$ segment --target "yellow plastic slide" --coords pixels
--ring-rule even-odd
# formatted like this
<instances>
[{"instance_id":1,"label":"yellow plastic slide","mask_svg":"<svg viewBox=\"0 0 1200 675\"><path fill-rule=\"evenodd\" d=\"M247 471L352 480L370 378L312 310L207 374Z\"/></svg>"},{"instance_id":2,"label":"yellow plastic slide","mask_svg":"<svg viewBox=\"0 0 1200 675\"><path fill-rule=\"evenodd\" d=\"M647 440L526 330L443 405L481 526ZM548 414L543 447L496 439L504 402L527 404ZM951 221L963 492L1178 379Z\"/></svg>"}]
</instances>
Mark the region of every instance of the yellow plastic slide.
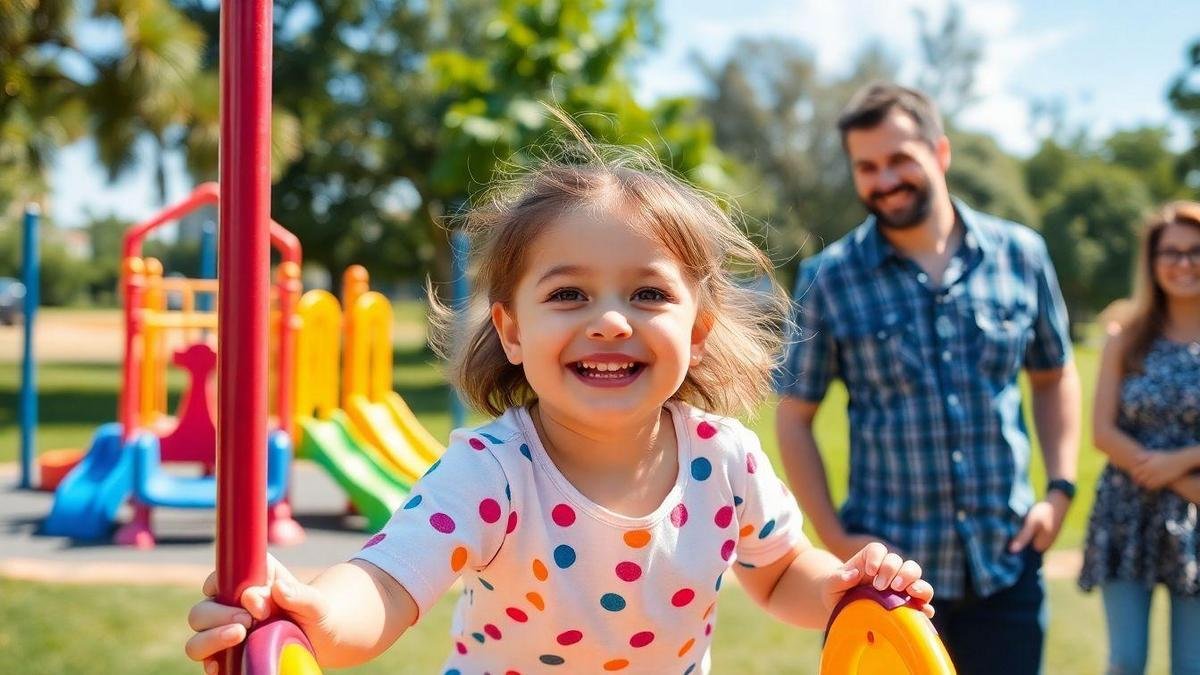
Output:
<instances>
[{"instance_id":1,"label":"yellow plastic slide","mask_svg":"<svg viewBox=\"0 0 1200 675\"><path fill-rule=\"evenodd\" d=\"M324 290L311 290L302 296L297 309L302 324L297 341L295 414L298 455L315 462L324 468L345 491L358 512L367 518L369 530L376 531L382 527L393 512L401 506L414 480L408 471L402 471L375 446L353 430L354 424L338 405L339 368L343 318L338 299Z\"/></svg>"},{"instance_id":2,"label":"yellow plastic slide","mask_svg":"<svg viewBox=\"0 0 1200 675\"><path fill-rule=\"evenodd\" d=\"M444 448L419 422L400 396L391 390L392 366L392 308L386 297L376 292L364 292L352 301L346 325L346 346L344 368L343 406L356 432L377 449L401 476L413 481L421 477L432 463L440 457Z\"/></svg>"},{"instance_id":3,"label":"yellow plastic slide","mask_svg":"<svg viewBox=\"0 0 1200 675\"><path fill-rule=\"evenodd\" d=\"M408 443L415 449L418 454L430 463L437 461L445 449L418 421L415 415L399 394L390 391L384 398L384 403L391 415L394 422L403 434Z\"/></svg>"}]
</instances>

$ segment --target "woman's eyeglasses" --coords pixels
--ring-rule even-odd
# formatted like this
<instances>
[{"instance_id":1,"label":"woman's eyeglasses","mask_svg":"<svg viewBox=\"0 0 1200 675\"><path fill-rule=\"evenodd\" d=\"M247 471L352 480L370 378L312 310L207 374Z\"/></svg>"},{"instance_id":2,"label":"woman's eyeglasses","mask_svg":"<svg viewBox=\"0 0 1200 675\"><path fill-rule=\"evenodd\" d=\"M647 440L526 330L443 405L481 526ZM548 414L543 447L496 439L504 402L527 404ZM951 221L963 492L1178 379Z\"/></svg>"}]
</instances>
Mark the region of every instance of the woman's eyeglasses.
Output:
<instances>
[{"instance_id":1,"label":"woman's eyeglasses","mask_svg":"<svg viewBox=\"0 0 1200 675\"><path fill-rule=\"evenodd\" d=\"M1179 265L1186 261L1190 263L1194 267L1200 267L1200 247L1193 247L1186 250L1173 248L1166 248L1160 249L1155 252L1155 256L1158 261L1164 264L1171 265Z\"/></svg>"}]
</instances>

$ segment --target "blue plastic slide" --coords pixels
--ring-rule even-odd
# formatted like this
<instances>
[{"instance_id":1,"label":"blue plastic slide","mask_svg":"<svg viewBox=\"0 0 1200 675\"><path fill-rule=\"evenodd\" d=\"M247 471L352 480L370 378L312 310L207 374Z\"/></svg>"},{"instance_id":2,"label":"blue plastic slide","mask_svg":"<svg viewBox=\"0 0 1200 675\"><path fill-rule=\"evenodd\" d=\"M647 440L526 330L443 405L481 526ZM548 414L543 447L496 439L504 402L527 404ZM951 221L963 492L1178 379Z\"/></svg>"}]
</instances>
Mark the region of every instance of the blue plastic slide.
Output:
<instances>
[{"instance_id":1,"label":"blue plastic slide","mask_svg":"<svg viewBox=\"0 0 1200 675\"><path fill-rule=\"evenodd\" d=\"M119 508L132 493L133 463L131 453L125 451L121 444L122 428L119 423L109 423L99 427L93 437L91 445L83 460L66 476L56 491L51 513L43 523L42 534L71 537L78 539L100 539L109 537Z\"/></svg>"},{"instance_id":2,"label":"blue plastic slide","mask_svg":"<svg viewBox=\"0 0 1200 675\"><path fill-rule=\"evenodd\" d=\"M169 473L162 468L159 439L148 432L140 431L130 440L127 450L133 457L132 485L137 500L143 504L154 506L194 509L213 509L216 504L216 485L215 476L180 476ZM268 435L267 501L272 506L286 495L292 454L290 439L284 431L275 430Z\"/></svg>"}]
</instances>

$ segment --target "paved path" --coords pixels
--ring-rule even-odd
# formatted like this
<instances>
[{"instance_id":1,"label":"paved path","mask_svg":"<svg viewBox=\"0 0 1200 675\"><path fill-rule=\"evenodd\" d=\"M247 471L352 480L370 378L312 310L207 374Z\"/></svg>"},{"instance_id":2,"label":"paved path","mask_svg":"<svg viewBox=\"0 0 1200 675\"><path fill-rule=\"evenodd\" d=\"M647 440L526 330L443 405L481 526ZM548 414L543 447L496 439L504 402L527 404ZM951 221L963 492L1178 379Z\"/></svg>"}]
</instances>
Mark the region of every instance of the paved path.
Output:
<instances>
[{"instance_id":1,"label":"paved path","mask_svg":"<svg viewBox=\"0 0 1200 675\"><path fill-rule=\"evenodd\" d=\"M87 543L36 535L36 527L51 507L52 494L18 490L15 464L0 465L0 558L0 576L32 580L77 583L179 584L196 588L213 566L213 512L205 510L199 511L162 509L156 512L154 521L160 545L152 551L141 551L113 545L107 542ZM312 578L318 571L353 554L365 539L359 517L344 517L345 499L338 487L314 465L300 461L296 471L297 486L294 502L298 521L307 529L308 539L300 546L270 550L303 578ZM1077 550L1053 551L1046 559L1046 575L1051 578L1073 578L1079 570L1081 557Z\"/></svg>"},{"instance_id":2,"label":"paved path","mask_svg":"<svg viewBox=\"0 0 1200 675\"><path fill-rule=\"evenodd\" d=\"M40 522L50 510L53 497L51 493L19 490L16 464L0 465L0 576L47 581L86 583L176 583L197 587L213 567L214 551L213 547L214 513L208 510L157 509L153 518L159 545L153 551L142 551L102 542L77 542L61 537L49 537L35 534ZM283 548L272 547L270 551L304 578L353 554L367 537L361 532L362 518L343 516L346 502L339 488L316 466L303 461L297 465L294 505L298 521L306 528L307 540L298 546Z\"/></svg>"}]
</instances>

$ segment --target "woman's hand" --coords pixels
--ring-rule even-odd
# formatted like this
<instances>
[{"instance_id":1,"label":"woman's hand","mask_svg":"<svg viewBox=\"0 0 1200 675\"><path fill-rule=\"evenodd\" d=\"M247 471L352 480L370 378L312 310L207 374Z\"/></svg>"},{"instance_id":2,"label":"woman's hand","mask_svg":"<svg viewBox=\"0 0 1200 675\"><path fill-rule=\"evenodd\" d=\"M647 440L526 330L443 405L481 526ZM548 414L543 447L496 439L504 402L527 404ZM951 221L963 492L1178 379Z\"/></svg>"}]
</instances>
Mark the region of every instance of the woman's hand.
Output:
<instances>
[{"instance_id":1,"label":"woman's hand","mask_svg":"<svg viewBox=\"0 0 1200 675\"><path fill-rule=\"evenodd\" d=\"M1138 485L1150 490L1158 490L1184 476L1192 468L1188 458L1184 454L1176 452L1146 452L1132 469L1131 476Z\"/></svg>"},{"instance_id":2,"label":"woman's hand","mask_svg":"<svg viewBox=\"0 0 1200 675\"><path fill-rule=\"evenodd\" d=\"M930 602L934 592L932 586L921 578L922 570L914 560L905 560L895 553L889 553L886 546L878 542L872 542L865 546L842 565L831 572L824 584L824 593L827 605L831 610L847 591L859 585L870 585L881 591L889 588L895 591L905 593L921 603L921 609L929 618L935 614Z\"/></svg>"}]
</instances>

